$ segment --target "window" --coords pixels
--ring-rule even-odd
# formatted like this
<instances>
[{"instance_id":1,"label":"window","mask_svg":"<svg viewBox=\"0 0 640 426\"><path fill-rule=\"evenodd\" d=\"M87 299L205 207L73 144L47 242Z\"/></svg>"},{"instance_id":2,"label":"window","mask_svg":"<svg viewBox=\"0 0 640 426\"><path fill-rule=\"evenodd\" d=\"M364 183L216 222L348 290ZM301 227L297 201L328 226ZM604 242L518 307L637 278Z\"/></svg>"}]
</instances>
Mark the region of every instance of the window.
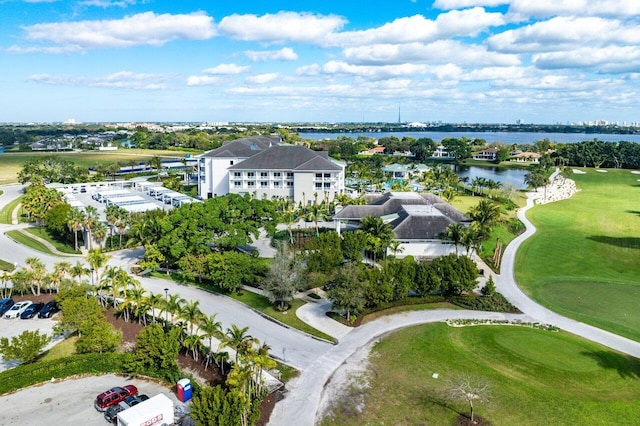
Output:
<instances>
[{"instance_id":1,"label":"window","mask_svg":"<svg viewBox=\"0 0 640 426\"><path fill-rule=\"evenodd\" d=\"M255 187L255 182L253 181L249 181L248 183L247 181L247 186L250 187Z\"/></svg>"},{"instance_id":2,"label":"window","mask_svg":"<svg viewBox=\"0 0 640 426\"><path fill-rule=\"evenodd\" d=\"M287 183L287 188L293 188L294 184L293 186L293 182L287 182L286 185Z\"/></svg>"},{"instance_id":3,"label":"window","mask_svg":"<svg viewBox=\"0 0 640 426\"><path fill-rule=\"evenodd\" d=\"M234 181L233 184L234 187L237 188L241 187L242 183L239 181Z\"/></svg>"},{"instance_id":4,"label":"window","mask_svg":"<svg viewBox=\"0 0 640 426\"><path fill-rule=\"evenodd\" d=\"M324 176L325 179L327 179L331 177L331 174L329 173L325 173Z\"/></svg>"},{"instance_id":5,"label":"window","mask_svg":"<svg viewBox=\"0 0 640 426\"><path fill-rule=\"evenodd\" d=\"M273 186L275 187L273 188L281 188L281 182L274 182Z\"/></svg>"},{"instance_id":6,"label":"window","mask_svg":"<svg viewBox=\"0 0 640 426\"><path fill-rule=\"evenodd\" d=\"M322 179L322 173L316 173L315 176L316 179Z\"/></svg>"},{"instance_id":7,"label":"window","mask_svg":"<svg viewBox=\"0 0 640 426\"><path fill-rule=\"evenodd\" d=\"M247 177L252 178L256 177L255 176L255 172L247 172Z\"/></svg>"},{"instance_id":8,"label":"window","mask_svg":"<svg viewBox=\"0 0 640 426\"><path fill-rule=\"evenodd\" d=\"M329 182L325 182L324 185L324 189L330 189L331 187L331 183Z\"/></svg>"},{"instance_id":9,"label":"window","mask_svg":"<svg viewBox=\"0 0 640 426\"><path fill-rule=\"evenodd\" d=\"M267 178L268 176L268 172L260 172L260 177L263 178Z\"/></svg>"},{"instance_id":10,"label":"window","mask_svg":"<svg viewBox=\"0 0 640 426\"><path fill-rule=\"evenodd\" d=\"M264 181L261 181L260 183L260 187L263 188L268 188L268 182Z\"/></svg>"},{"instance_id":11,"label":"window","mask_svg":"<svg viewBox=\"0 0 640 426\"><path fill-rule=\"evenodd\" d=\"M322 189L322 184L321 182L317 182L316 184L315 182L315 189L318 190Z\"/></svg>"},{"instance_id":12,"label":"window","mask_svg":"<svg viewBox=\"0 0 640 426\"><path fill-rule=\"evenodd\" d=\"M232 160L230 160L230 165L234 165L234 161Z\"/></svg>"},{"instance_id":13,"label":"window","mask_svg":"<svg viewBox=\"0 0 640 426\"><path fill-rule=\"evenodd\" d=\"M234 178L241 178L241 172L234 172Z\"/></svg>"},{"instance_id":14,"label":"window","mask_svg":"<svg viewBox=\"0 0 640 426\"><path fill-rule=\"evenodd\" d=\"M287 172L287 175L286 175L288 179L292 179L294 177L294 173L292 172Z\"/></svg>"},{"instance_id":15,"label":"window","mask_svg":"<svg viewBox=\"0 0 640 426\"><path fill-rule=\"evenodd\" d=\"M281 178L281 172L274 172L273 175L274 178Z\"/></svg>"}]
</instances>

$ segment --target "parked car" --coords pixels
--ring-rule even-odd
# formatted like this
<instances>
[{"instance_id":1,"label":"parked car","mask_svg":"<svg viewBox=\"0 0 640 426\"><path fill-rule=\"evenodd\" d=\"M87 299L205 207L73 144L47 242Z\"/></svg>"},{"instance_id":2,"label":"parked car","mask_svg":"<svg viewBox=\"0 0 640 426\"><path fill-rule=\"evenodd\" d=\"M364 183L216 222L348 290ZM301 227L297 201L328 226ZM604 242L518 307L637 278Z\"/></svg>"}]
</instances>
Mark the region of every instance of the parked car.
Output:
<instances>
[{"instance_id":1,"label":"parked car","mask_svg":"<svg viewBox=\"0 0 640 426\"><path fill-rule=\"evenodd\" d=\"M117 420L118 413L134 406L150 398L147 395L143 394L142 395L126 397L124 401L119 402L117 405L113 405L107 408L104 413L104 416L107 421L114 424Z\"/></svg>"},{"instance_id":2,"label":"parked car","mask_svg":"<svg viewBox=\"0 0 640 426\"><path fill-rule=\"evenodd\" d=\"M11 298L4 298L0 300L0 316L4 315L15 303L13 299Z\"/></svg>"},{"instance_id":3,"label":"parked car","mask_svg":"<svg viewBox=\"0 0 640 426\"><path fill-rule=\"evenodd\" d=\"M126 397L124 402L131 407L135 406L136 405L149 399L149 397L145 394L140 394L142 395Z\"/></svg>"},{"instance_id":4,"label":"parked car","mask_svg":"<svg viewBox=\"0 0 640 426\"><path fill-rule=\"evenodd\" d=\"M40 318L49 318L56 314L56 313L60 311L60 308L58 304L55 300L53 300L44 305L44 306L40 311L38 314L39 319Z\"/></svg>"},{"instance_id":5,"label":"parked car","mask_svg":"<svg viewBox=\"0 0 640 426\"><path fill-rule=\"evenodd\" d=\"M103 392L97 396L94 402L94 406L99 412L105 411L109 407L118 404L128 397L137 395L138 391L136 387L132 385L128 385L123 387L115 387Z\"/></svg>"},{"instance_id":6,"label":"parked car","mask_svg":"<svg viewBox=\"0 0 640 426\"><path fill-rule=\"evenodd\" d=\"M5 313L4 317L5 319L9 319L18 318L22 313L25 309L33 303L32 301L23 301L21 302L16 303Z\"/></svg>"},{"instance_id":7,"label":"parked car","mask_svg":"<svg viewBox=\"0 0 640 426\"><path fill-rule=\"evenodd\" d=\"M38 314L45 304L42 302L37 302L30 305L20 314L20 318L23 319L29 319L33 318L36 314Z\"/></svg>"},{"instance_id":8,"label":"parked car","mask_svg":"<svg viewBox=\"0 0 640 426\"><path fill-rule=\"evenodd\" d=\"M118 413L127 409L131 407L124 401L122 401L117 404L110 406L104 411L104 418L110 423L116 423Z\"/></svg>"}]
</instances>

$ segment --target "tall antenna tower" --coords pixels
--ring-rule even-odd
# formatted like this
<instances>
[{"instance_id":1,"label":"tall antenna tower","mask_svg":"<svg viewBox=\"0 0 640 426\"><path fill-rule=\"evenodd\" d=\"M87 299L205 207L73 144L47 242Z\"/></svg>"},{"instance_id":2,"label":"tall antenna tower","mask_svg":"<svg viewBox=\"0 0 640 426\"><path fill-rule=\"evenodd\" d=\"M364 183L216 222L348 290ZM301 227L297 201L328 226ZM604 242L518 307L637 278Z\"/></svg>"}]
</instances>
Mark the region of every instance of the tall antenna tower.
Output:
<instances>
[{"instance_id":1,"label":"tall antenna tower","mask_svg":"<svg viewBox=\"0 0 640 426\"><path fill-rule=\"evenodd\" d=\"M398 124L401 124L401 108L399 104L398 111Z\"/></svg>"}]
</instances>

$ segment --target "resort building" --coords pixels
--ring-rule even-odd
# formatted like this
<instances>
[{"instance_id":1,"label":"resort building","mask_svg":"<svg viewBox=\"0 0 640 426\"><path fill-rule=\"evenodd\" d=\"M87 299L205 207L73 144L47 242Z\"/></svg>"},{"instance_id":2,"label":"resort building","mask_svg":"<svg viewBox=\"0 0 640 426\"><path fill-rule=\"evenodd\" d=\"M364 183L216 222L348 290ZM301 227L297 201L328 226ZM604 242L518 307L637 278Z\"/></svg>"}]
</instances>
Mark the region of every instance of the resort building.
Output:
<instances>
[{"instance_id":1,"label":"resort building","mask_svg":"<svg viewBox=\"0 0 640 426\"><path fill-rule=\"evenodd\" d=\"M431 158L448 159L452 159L454 158L446 149L443 145L438 145L435 150L431 156Z\"/></svg>"},{"instance_id":2,"label":"resort building","mask_svg":"<svg viewBox=\"0 0 640 426\"><path fill-rule=\"evenodd\" d=\"M524 162L539 163L541 156L541 154L534 152L530 152L524 151L526 152L516 151L510 156L509 161L518 162Z\"/></svg>"},{"instance_id":3,"label":"resort building","mask_svg":"<svg viewBox=\"0 0 640 426\"><path fill-rule=\"evenodd\" d=\"M395 163L383 167L381 170L387 175L394 179L408 179L412 177L420 175L420 174L429 170L429 167L424 164L399 164Z\"/></svg>"},{"instance_id":4,"label":"resort building","mask_svg":"<svg viewBox=\"0 0 640 426\"><path fill-rule=\"evenodd\" d=\"M455 252L455 245L444 242L441 238L450 224L459 223L466 225L471 224L471 219L437 196L430 193L402 192L389 192L374 199L368 205L350 205L345 207L333 216L338 232L357 228L361 220L368 216L379 217L392 227L397 241L401 242L397 257L402 257L410 255L418 259L429 259Z\"/></svg>"},{"instance_id":5,"label":"resort building","mask_svg":"<svg viewBox=\"0 0 640 426\"><path fill-rule=\"evenodd\" d=\"M202 154L198 160L198 181L199 195L205 199L230 193L243 194L252 194L261 199L288 198L298 203L308 204L316 199L331 200L345 190L344 180L345 164L329 157L327 152L317 152L301 146L282 143L278 137L257 136L226 142L220 147Z\"/></svg>"}]
</instances>

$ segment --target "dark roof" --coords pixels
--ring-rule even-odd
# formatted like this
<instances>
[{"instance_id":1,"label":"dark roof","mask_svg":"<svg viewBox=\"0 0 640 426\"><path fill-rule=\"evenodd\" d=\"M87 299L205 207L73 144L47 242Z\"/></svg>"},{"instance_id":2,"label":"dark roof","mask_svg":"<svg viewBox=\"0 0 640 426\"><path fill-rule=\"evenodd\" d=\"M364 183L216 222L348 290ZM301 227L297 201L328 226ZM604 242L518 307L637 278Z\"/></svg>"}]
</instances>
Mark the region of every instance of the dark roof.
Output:
<instances>
[{"instance_id":1,"label":"dark roof","mask_svg":"<svg viewBox=\"0 0 640 426\"><path fill-rule=\"evenodd\" d=\"M278 137L266 136L253 136L223 143L223 145L213 150L205 152L201 157L237 158L249 158L271 147L281 143L280 138Z\"/></svg>"},{"instance_id":2,"label":"dark roof","mask_svg":"<svg viewBox=\"0 0 640 426\"><path fill-rule=\"evenodd\" d=\"M431 193L419 194L414 192L402 193L389 192L378 198L367 205L351 205L347 206L334 216L334 219L351 220L360 220L366 216L383 217L388 219L398 240L438 239L448 226L453 223L460 223L467 224L472 221L465 215L437 196Z\"/></svg>"},{"instance_id":3,"label":"dark roof","mask_svg":"<svg viewBox=\"0 0 640 426\"><path fill-rule=\"evenodd\" d=\"M326 152L316 152L302 146L292 145L275 145L270 148L266 149L235 165L229 167L229 170L284 170L307 171L340 171L342 168L330 160Z\"/></svg>"}]
</instances>

